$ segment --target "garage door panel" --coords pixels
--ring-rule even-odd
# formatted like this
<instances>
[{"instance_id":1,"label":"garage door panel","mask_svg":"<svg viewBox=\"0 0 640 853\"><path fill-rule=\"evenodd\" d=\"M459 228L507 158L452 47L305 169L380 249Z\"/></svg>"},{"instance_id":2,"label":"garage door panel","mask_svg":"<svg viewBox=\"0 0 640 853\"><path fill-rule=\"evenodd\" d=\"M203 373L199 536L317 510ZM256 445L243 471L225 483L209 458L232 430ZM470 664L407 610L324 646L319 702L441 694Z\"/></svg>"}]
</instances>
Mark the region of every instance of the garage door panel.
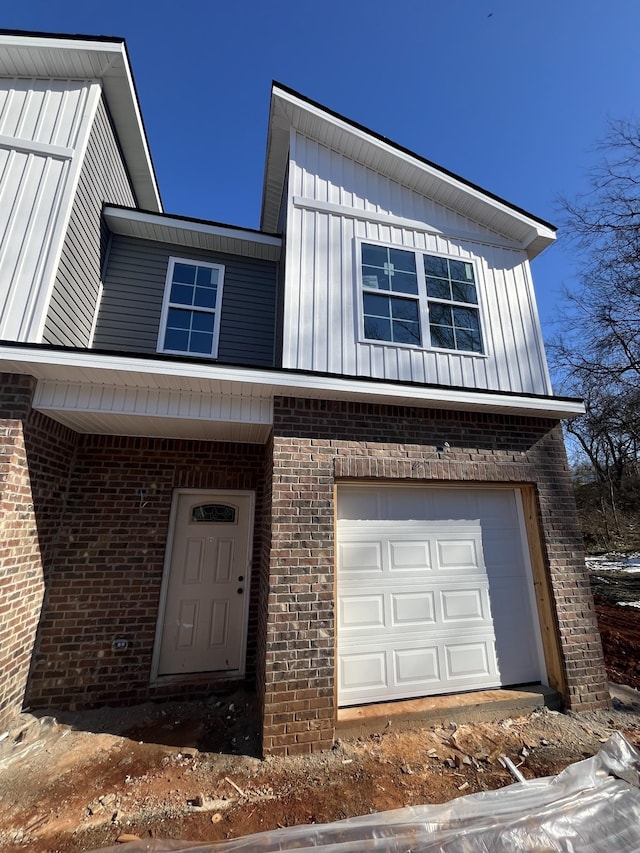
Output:
<instances>
[{"instance_id":1,"label":"garage door panel","mask_svg":"<svg viewBox=\"0 0 640 853\"><path fill-rule=\"evenodd\" d=\"M480 679L483 688L499 686L491 639L487 638L483 641L471 636L465 642L464 637L457 636L446 639L437 638L435 642L425 644L423 637L415 637L398 647L387 645L384 650L368 654L345 651L340 660L339 688L342 706L360 704L368 702L407 698L418 695L440 695L453 691L477 688Z\"/></svg>"},{"instance_id":2,"label":"garage door panel","mask_svg":"<svg viewBox=\"0 0 640 853\"><path fill-rule=\"evenodd\" d=\"M390 597L391 607L391 627L405 626L432 625L436 622L435 605L435 592L422 590L404 593L391 593Z\"/></svg>"},{"instance_id":3,"label":"garage door panel","mask_svg":"<svg viewBox=\"0 0 640 853\"><path fill-rule=\"evenodd\" d=\"M339 636L344 639L355 636L363 643L379 644L381 640L381 627L388 638L399 637L422 627L432 632L441 628L447 631L463 630L467 625L484 626L492 630L492 617L487 583L470 586L441 579L427 586L424 580L412 579L412 583L403 584L403 592L394 592L388 584L371 582L367 584L367 592L363 594L361 586L354 583L344 584L338 600L338 626Z\"/></svg>"},{"instance_id":4,"label":"garage door panel","mask_svg":"<svg viewBox=\"0 0 640 853\"><path fill-rule=\"evenodd\" d=\"M340 689L346 696L367 693L382 689L388 689L387 668L387 656L385 651L376 651L378 652L345 654L340 658Z\"/></svg>"},{"instance_id":5,"label":"garage door panel","mask_svg":"<svg viewBox=\"0 0 640 853\"><path fill-rule=\"evenodd\" d=\"M474 642L449 644L445 648L446 676L448 680L473 679L496 679L496 669L491 640L487 639Z\"/></svg>"},{"instance_id":6,"label":"garage door panel","mask_svg":"<svg viewBox=\"0 0 640 853\"><path fill-rule=\"evenodd\" d=\"M436 539L437 563L438 570L443 571L459 570L464 571L482 571L482 566L478 554L478 548L475 540L470 538L460 538L456 539Z\"/></svg>"},{"instance_id":7,"label":"garage door panel","mask_svg":"<svg viewBox=\"0 0 640 853\"><path fill-rule=\"evenodd\" d=\"M432 646L421 646L411 649L393 650L393 670L395 678L395 686L410 685L422 685L431 687L441 679L441 670L437 645Z\"/></svg>"},{"instance_id":8,"label":"garage door panel","mask_svg":"<svg viewBox=\"0 0 640 853\"><path fill-rule=\"evenodd\" d=\"M341 570L342 574L356 573L383 572L382 553L382 543L378 541L355 541L353 542L341 542L339 546L339 553Z\"/></svg>"},{"instance_id":9,"label":"garage door panel","mask_svg":"<svg viewBox=\"0 0 640 853\"><path fill-rule=\"evenodd\" d=\"M348 595L342 596L339 605L339 625L346 630L355 628L360 629L368 628L378 630L385 625L385 617L384 594L374 595Z\"/></svg>"},{"instance_id":10,"label":"garage door panel","mask_svg":"<svg viewBox=\"0 0 640 853\"><path fill-rule=\"evenodd\" d=\"M457 622L482 621L486 622L490 619L489 602L486 590L469 589L461 590L443 590L441 594L442 610L442 620L446 623Z\"/></svg>"},{"instance_id":11,"label":"garage door panel","mask_svg":"<svg viewBox=\"0 0 640 853\"><path fill-rule=\"evenodd\" d=\"M370 487L346 487L349 498L343 503L343 487L339 488L337 540L339 705L350 705L542 680L543 674L539 654L538 627L531 608L531 579L527 576L516 492L506 489L477 489ZM364 509L377 515L362 519Z\"/></svg>"},{"instance_id":12,"label":"garage door panel","mask_svg":"<svg viewBox=\"0 0 640 853\"><path fill-rule=\"evenodd\" d=\"M392 572L405 571L420 572L430 570L431 566L430 543L421 539L413 541L398 541L390 540L388 544L389 550L389 570Z\"/></svg>"}]
</instances>

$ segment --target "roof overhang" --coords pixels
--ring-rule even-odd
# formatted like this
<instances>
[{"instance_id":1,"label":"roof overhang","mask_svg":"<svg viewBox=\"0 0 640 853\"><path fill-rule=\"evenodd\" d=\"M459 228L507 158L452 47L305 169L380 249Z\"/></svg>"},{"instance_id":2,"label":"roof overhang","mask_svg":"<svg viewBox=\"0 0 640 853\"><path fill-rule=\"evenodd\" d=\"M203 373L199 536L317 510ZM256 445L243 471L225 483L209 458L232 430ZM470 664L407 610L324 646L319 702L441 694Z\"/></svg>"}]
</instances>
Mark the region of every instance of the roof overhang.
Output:
<instances>
[{"instance_id":1,"label":"roof overhang","mask_svg":"<svg viewBox=\"0 0 640 853\"><path fill-rule=\"evenodd\" d=\"M0 76L87 80L100 78L107 104L113 121L139 206L152 211L162 211L162 205L125 42L121 38L61 35L0 31Z\"/></svg>"},{"instance_id":2,"label":"roof overhang","mask_svg":"<svg viewBox=\"0 0 640 853\"><path fill-rule=\"evenodd\" d=\"M519 415L557 420L582 414L585 406L575 399L510 394L436 386L411 385L366 379L280 370L259 369L188 361L179 359L172 360L8 344L0 346L0 371L28 375L38 379L33 407L79 432L265 442L271 430L273 399L280 396L406 406L421 408Z\"/></svg>"},{"instance_id":3,"label":"roof overhang","mask_svg":"<svg viewBox=\"0 0 640 853\"><path fill-rule=\"evenodd\" d=\"M272 89L263 191L261 226L266 232L276 229L289 156L290 133L293 129L459 213L480 225L514 242L532 259L555 240L555 227L521 209L408 150L275 82Z\"/></svg>"},{"instance_id":4,"label":"roof overhang","mask_svg":"<svg viewBox=\"0 0 640 853\"><path fill-rule=\"evenodd\" d=\"M165 243L266 260L276 261L280 258L281 240L277 235L266 234L250 229L165 214L153 213L125 207L106 205L103 209L103 215L106 223L112 233Z\"/></svg>"}]
</instances>

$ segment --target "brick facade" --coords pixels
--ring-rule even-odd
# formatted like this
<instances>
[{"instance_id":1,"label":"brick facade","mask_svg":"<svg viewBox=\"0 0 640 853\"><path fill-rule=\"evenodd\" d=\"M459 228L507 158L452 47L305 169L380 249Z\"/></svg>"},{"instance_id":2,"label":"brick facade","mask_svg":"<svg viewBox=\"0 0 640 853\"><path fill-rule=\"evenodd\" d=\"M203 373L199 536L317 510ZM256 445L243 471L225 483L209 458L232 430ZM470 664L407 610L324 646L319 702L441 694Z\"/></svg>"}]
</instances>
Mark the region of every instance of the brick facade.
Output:
<instances>
[{"instance_id":1,"label":"brick facade","mask_svg":"<svg viewBox=\"0 0 640 853\"><path fill-rule=\"evenodd\" d=\"M47 595L27 697L30 706L90 707L105 703L127 704L165 696L200 696L222 685L219 678L191 678L179 684L169 682L149 684L173 489L248 490L256 491L256 530L252 563L259 564L261 549L264 449L256 445L163 439L79 435L54 563L47 584ZM247 675L253 683L255 668L259 581L258 576L251 581ZM112 651L112 643L117 637L130 641L126 652ZM145 489L145 506L141 506L139 490Z\"/></svg>"},{"instance_id":2,"label":"brick facade","mask_svg":"<svg viewBox=\"0 0 640 853\"><path fill-rule=\"evenodd\" d=\"M30 408L34 382L28 377L0 374L0 387L4 390L0 397L0 506L2 514L0 521L0 728L22 707L45 590L45 582L52 563L74 447L74 433Z\"/></svg>"},{"instance_id":3,"label":"brick facade","mask_svg":"<svg viewBox=\"0 0 640 853\"><path fill-rule=\"evenodd\" d=\"M326 748L333 742L335 713L334 530L334 483L356 479L399 481L533 484L537 491L539 518L558 622L566 682L566 705L575 710L606 706L608 699L601 646L592 602L561 431L556 421L507 416L280 398L274 408L272 495L272 535L268 616L266 639L263 750L273 754L292 754ZM451 445L445 456L434 451L446 441Z\"/></svg>"},{"instance_id":4,"label":"brick facade","mask_svg":"<svg viewBox=\"0 0 640 853\"><path fill-rule=\"evenodd\" d=\"M335 485L347 481L531 484L536 489L538 515L558 626L567 707L585 709L608 704L602 654L584 562L561 432L557 422L521 417L295 399L275 400L273 437L266 446L181 440L79 435L31 409L32 380L5 376L0 483L3 513L0 557L0 720L19 709L24 698L33 707L85 708L109 702L123 704L170 696L200 696L222 685L209 677L149 684L172 496L175 488L255 490L256 504L248 645L247 681L255 683L263 708L263 751L274 754L296 754L330 747L334 740L335 707L334 539ZM130 645L123 653L111 650L114 638L126 638ZM450 447L444 455L435 451L447 441ZM145 489L145 506L141 506L139 489Z\"/></svg>"}]
</instances>

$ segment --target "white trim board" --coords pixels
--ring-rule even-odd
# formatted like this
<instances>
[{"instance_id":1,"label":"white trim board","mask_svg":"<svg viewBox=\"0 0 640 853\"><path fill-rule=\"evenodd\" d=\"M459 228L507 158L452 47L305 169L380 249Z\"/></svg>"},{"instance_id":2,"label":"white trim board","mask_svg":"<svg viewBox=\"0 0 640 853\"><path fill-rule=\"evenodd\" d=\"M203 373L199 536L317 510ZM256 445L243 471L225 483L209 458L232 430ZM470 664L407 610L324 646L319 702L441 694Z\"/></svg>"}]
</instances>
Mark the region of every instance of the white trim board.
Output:
<instances>
[{"instance_id":1,"label":"white trim board","mask_svg":"<svg viewBox=\"0 0 640 853\"><path fill-rule=\"evenodd\" d=\"M298 196L293 196L293 206L303 209L320 212L370 222L375 222L385 225L407 228L427 234L446 237L448 239L468 243L473 243L518 251L524 251L527 247L522 243L518 243L501 238L497 233L494 237L482 237L480 233L468 232L443 231L420 220L415 220L386 213L316 200Z\"/></svg>"},{"instance_id":2,"label":"white trim board","mask_svg":"<svg viewBox=\"0 0 640 853\"><path fill-rule=\"evenodd\" d=\"M251 369L200 362L196 363L100 354L83 351L64 351L0 346L0 368L4 371L30 375L40 380L52 380L65 383L114 384L118 386L193 391L244 397L294 396L312 399L330 399L466 411L485 411L561 419L584 413L584 403L570 399L509 394L472 389L468 390L434 386L406 385L360 379L355 377L299 373L261 369Z\"/></svg>"}]
</instances>

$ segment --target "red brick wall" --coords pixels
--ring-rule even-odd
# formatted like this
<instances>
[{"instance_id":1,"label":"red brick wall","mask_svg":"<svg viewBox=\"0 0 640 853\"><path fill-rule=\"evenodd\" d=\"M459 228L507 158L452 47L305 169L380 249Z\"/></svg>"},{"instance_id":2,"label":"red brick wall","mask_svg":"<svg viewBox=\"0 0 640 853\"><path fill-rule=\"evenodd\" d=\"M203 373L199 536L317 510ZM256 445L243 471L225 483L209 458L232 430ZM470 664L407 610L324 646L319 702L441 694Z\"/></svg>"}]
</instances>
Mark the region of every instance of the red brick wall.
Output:
<instances>
[{"instance_id":1,"label":"red brick wall","mask_svg":"<svg viewBox=\"0 0 640 853\"><path fill-rule=\"evenodd\" d=\"M249 629L248 674L255 670L264 710L263 749L272 753L306 752L331 746L334 735L334 482L354 478L451 482L535 484L566 669L568 706L577 709L607 704L602 658L560 429L555 422L516 417L292 399L275 401L273 447L172 440L78 435L30 409L32 380L5 376L1 403L0 496L3 512L0 551L0 721L21 706L31 659L27 701L34 706L86 707L106 702L129 703L167 695L200 695L220 683L207 681L150 687L149 678L172 493L175 488L256 489L256 513ZM111 643L117 636L131 640L126 652L112 652ZM46 581L46 595L33 660L31 653ZM451 447L440 459L433 451L447 440ZM147 507L140 507L138 489L146 489Z\"/></svg>"},{"instance_id":2,"label":"red brick wall","mask_svg":"<svg viewBox=\"0 0 640 853\"><path fill-rule=\"evenodd\" d=\"M264 469L264 503L262 516L261 547L259 566L259 578L255 578L259 583L257 630L256 643L256 687L260 704L264 715L265 692L266 642L267 633L270 574L271 535L272 491L273 465L272 457L273 447L271 439L265 448Z\"/></svg>"},{"instance_id":3,"label":"red brick wall","mask_svg":"<svg viewBox=\"0 0 640 853\"><path fill-rule=\"evenodd\" d=\"M274 405L272 504L273 516L268 619L264 641L266 653L263 744L264 753L291 754L325 748L333 742L335 713L334 698L334 481L351 478L492 483L535 483L546 553L558 616L567 685L566 703L575 710L606 706L608 699L600 641L586 571L561 431L555 421L519 417L280 398ZM447 441L451 448L438 459L434 449Z\"/></svg>"},{"instance_id":4,"label":"red brick wall","mask_svg":"<svg viewBox=\"0 0 640 853\"><path fill-rule=\"evenodd\" d=\"M28 700L32 706L89 707L108 702L126 704L164 696L200 696L221 684L204 675L203 680L151 687L149 682L172 495L174 488L233 489L255 489L257 518L253 563L259 566L261 551L264 447L253 445L157 439L80 435L78 441L54 564L47 581L47 597L38 634L37 653L29 683ZM249 623L248 677L254 681L259 583L256 577L252 578ZM126 638L131 644L125 652L111 651L114 638ZM146 507L140 507L139 489L146 489Z\"/></svg>"},{"instance_id":5,"label":"red brick wall","mask_svg":"<svg viewBox=\"0 0 640 853\"><path fill-rule=\"evenodd\" d=\"M74 435L70 431L31 409L30 405L34 384L32 378L13 375L0 375L0 506L2 514L0 522L0 728L22 707L45 588L45 579L51 565L67 483L69 467L73 455Z\"/></svg>"}]
</instances>

